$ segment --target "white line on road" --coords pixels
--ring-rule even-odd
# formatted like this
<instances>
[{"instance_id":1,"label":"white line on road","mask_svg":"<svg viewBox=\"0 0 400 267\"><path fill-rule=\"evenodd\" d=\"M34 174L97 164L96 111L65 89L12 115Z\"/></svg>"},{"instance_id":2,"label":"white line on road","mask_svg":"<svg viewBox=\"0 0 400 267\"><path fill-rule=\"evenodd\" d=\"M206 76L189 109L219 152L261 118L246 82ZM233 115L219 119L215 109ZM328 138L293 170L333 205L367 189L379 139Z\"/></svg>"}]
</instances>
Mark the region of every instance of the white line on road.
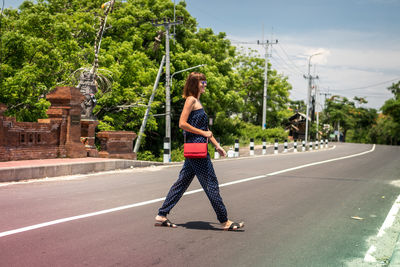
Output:
<instances>
[{"instance_id":1,"label":"white line on road","mask_svg":"<svg viewBox=\"0 0 400 267\"><path fill-rule=\"evenodd\" d=\"M165 197L151 200L118 207L99 211L66 218L51 221L34 225L16 229L3 232L0 233L0 238L11 235L36 229L62 223L81 219L114 212L132 208L160 202L165 200ZM326 163L359 156L375 151L375 145L373 145L372 149L367 151L347 156L332 159L303 165L263 175L248 178L226 183L219 185L222 187L231 185L250 181L264 178L295 170ZM197 189L185 193L184 195L188 195L196 193L203 191L203 189Z\"/></svg>"}]
</instances>

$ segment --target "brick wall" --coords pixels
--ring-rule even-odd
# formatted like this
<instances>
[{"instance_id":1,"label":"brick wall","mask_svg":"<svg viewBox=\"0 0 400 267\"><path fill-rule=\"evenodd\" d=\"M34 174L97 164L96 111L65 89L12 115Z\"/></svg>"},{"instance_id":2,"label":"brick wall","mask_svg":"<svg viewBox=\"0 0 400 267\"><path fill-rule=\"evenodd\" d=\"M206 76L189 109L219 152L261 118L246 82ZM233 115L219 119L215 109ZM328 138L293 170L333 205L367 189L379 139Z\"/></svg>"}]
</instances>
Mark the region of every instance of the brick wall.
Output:
<instances>
[{"instance_id":1,"label":"brick wall","mask_svg":"<svg viewBox=\"0 0 400 267\"><path fill-rule=\"evenodd\" d=\"M65 150L59 148L60 124L56 122L43 123L23 122L16 122L15 118L0 116L0 140L0 160L3 161L17 160L32 159L41 159L61 157L65 157Z\"/></svg>"}]
</instances>

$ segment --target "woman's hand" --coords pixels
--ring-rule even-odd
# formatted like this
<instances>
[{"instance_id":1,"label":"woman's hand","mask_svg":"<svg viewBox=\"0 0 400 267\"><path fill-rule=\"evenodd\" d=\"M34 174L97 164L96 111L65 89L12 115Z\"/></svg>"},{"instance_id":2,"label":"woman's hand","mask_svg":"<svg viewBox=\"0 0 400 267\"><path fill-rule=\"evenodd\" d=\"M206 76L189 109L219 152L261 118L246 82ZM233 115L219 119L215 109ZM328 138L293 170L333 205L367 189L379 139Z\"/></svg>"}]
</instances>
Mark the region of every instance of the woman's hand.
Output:
<instances>
[{"instance_id":1,"label":"woman's hand","mask_svg":"<svg viewBox=\"0 0 400 267\"><path fill-rule=\"evenodd\" d=\"M211 138L213 135L214 134L210 131L203 131L203 136L207 138Z\"/></svg>"},{"instance_id":2,"label":"woman's hand","mask_svg":"<svg viewBox=\"0 0 400 267\"><path fill-rule=\"evenodd\" d=\"M226 152L219 144L216 148L218 152L222 157L226 157Z\"/></svg>"}]
</instances>

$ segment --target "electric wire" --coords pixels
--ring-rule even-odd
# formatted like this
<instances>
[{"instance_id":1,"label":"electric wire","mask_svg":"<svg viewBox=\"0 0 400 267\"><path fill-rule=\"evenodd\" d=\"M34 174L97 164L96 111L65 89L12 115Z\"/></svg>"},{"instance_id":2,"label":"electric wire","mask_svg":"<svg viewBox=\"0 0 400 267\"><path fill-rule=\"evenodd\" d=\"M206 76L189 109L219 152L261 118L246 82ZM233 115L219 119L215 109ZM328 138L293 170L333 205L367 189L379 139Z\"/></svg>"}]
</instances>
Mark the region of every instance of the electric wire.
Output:
<instances>
[{"instance_id":1,"label":"electric wire","mask_svg":"<svg viewBox=\"0 0 400 267\"><path fill-rule=\"evenodd\" d=\"M278 46L283 52L295 68L298 69L302 74L303 72L291 59L288 55L284 48L283 49L283 45L280 43L278 43Z\"/></svg>"},{"instance_id":2,"label":"electric wire","mask_svg":"<svg viewBox=\"0 0 400 267\"><path fill-rule=\"evenodd\" d=\"M287 69L291 69L294 73L297 73L297 75L303 75L303 72L299 71L299 70L289 63L282 57L278 51L278 50L275 49L272 51L276 52L272 55L277 55L282 62L289 68Z\"/></svg>"},{"instance_id":3,"label":"electric wire","mask_svg":"<svg viewBox=\"0 0 400 267\"><path fill-rule=\"evenodd\" d=\"M348 91L359 90L373 87L381 85L398 80L400 80L400 77L397 78L381 82L374 84L364 86L355 88L340 89L334 90L337 91Z\"/></svg>"}]
</instances>

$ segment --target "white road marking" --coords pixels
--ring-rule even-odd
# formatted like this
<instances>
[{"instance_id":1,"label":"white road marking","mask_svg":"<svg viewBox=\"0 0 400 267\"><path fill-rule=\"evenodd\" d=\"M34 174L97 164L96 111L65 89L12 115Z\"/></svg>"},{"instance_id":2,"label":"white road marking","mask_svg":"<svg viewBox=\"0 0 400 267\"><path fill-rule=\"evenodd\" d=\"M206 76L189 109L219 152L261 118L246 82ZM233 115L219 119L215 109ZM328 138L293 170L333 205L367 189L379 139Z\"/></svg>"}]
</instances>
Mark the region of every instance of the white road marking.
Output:
<instances>
[{"instance_id":1,"label":"white road marking","mask_svg":"<svg viewBox=\"0 0 400 267\"><path fill-rule=\"evenodd\" d=\"M164 201L166 197L146 201L132 204L118 207L85 214L60 219L38 224L20 228L3 232L0 233L0 238L11 235L36 229L58 224L81 219L100 215L123 210L146 205L151 204L158 202ZM373 145L372 149L367 151L347 156L332 159L303 165L263 175L247 178L231 182L226 183L219 185L222 187L264 178L295 170L326 163L340 160L359 156L375 151L375 145ZM184 193L184 195L188 195L196 193L203 191L203 189L197 189Z\"/></svg>"}]
</instances>

